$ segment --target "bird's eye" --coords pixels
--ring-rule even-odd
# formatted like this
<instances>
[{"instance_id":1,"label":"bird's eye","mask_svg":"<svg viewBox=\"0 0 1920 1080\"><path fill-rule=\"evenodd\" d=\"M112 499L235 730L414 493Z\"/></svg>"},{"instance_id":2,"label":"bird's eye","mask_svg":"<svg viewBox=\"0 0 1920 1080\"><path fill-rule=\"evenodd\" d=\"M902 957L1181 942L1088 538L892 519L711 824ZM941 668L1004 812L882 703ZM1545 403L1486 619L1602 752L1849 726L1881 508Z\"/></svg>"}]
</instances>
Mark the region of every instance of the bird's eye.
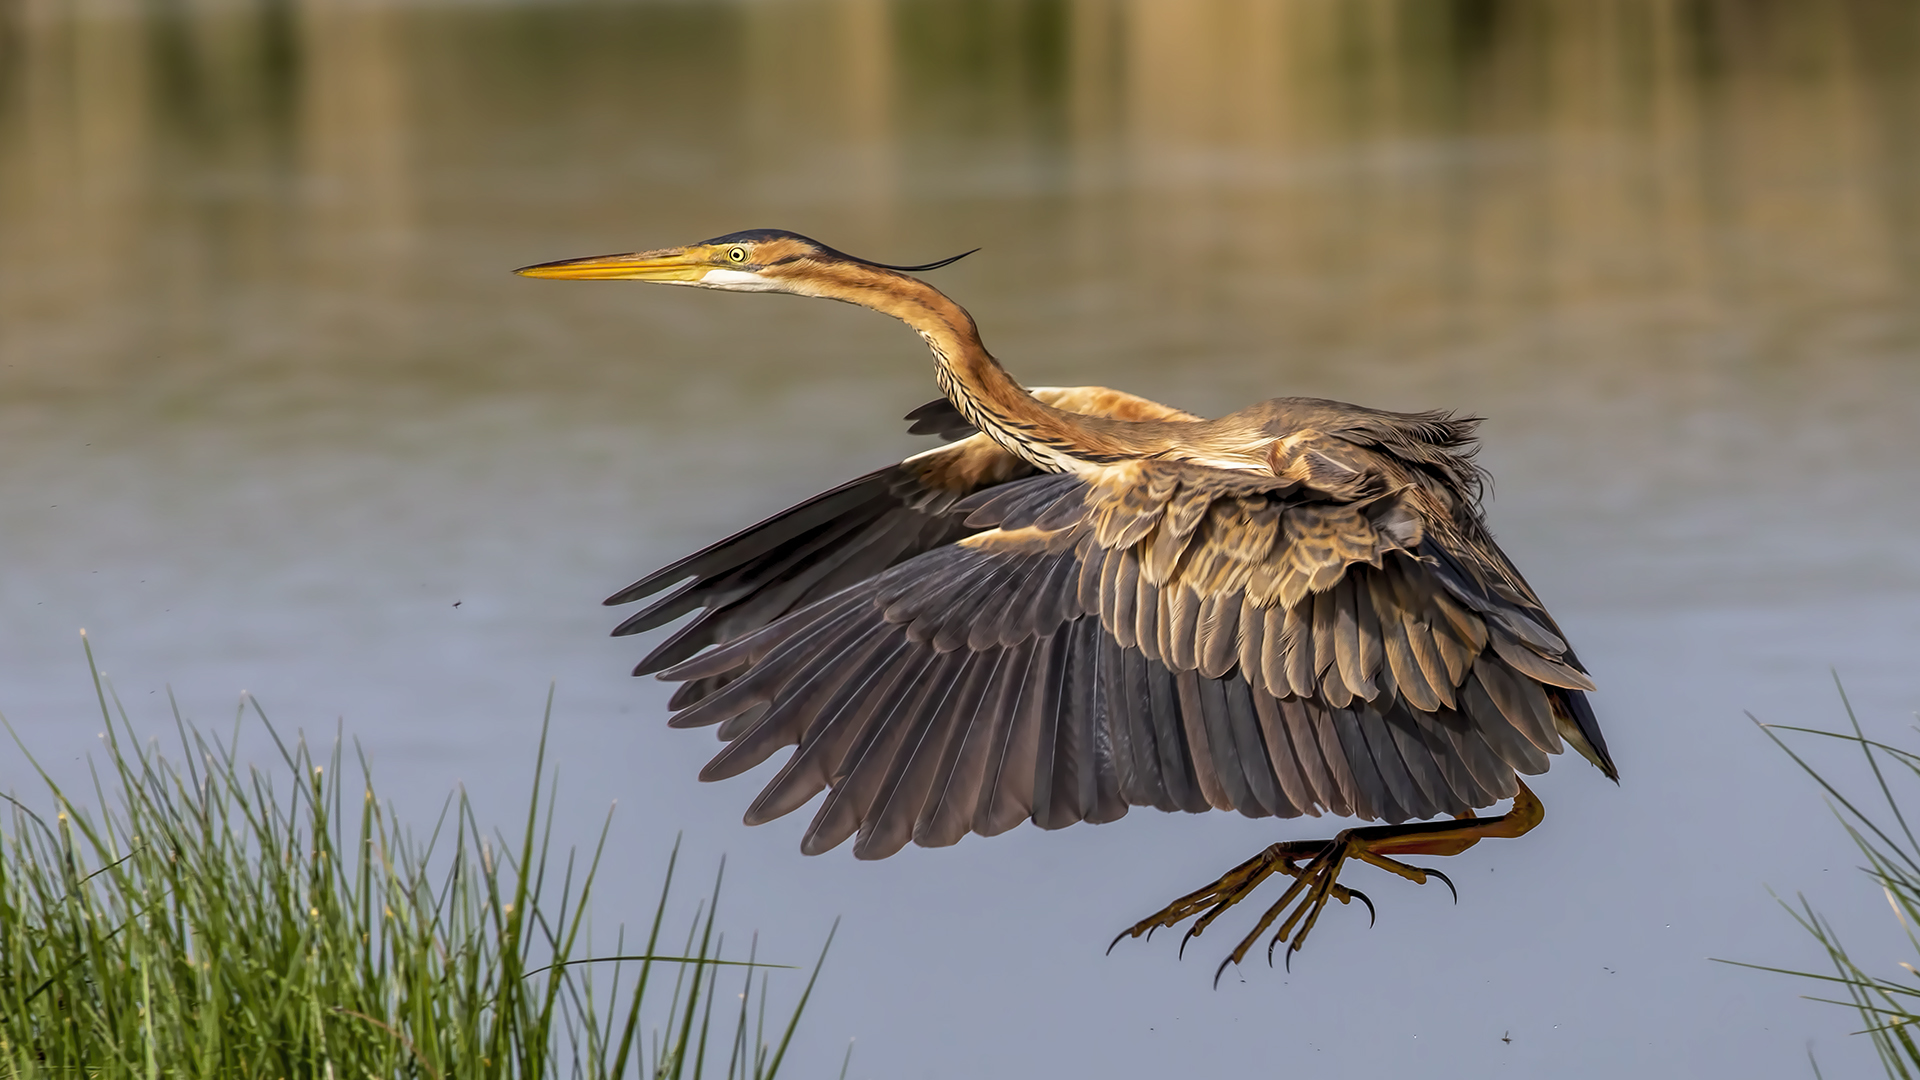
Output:
<instances>
[{"instance_id":1,"label":"bird's eye","mask_svg":"<svg viewBox=\"0 0 1920 1080\"><path fill-rule=\"evenodd\" d=\"M747 260L747 251L742 247L736 246L728 249L727 256L731 262L738 264L744 264Z\"/></svg>"}]
</instances>

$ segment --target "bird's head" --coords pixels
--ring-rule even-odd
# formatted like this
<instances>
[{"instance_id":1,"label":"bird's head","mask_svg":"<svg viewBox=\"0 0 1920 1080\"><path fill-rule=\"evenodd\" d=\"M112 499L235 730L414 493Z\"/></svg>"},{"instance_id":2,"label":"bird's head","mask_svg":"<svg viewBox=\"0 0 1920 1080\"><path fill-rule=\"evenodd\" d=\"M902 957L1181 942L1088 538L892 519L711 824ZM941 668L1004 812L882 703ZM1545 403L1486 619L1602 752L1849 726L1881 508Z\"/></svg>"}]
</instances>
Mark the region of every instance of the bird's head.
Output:
<instances>
[{"instance_id":1,"label":"bird's head","mask_svg":"<svg viewBox=\"0 0 1920 1080\"><path fill-rule=\"evenodd\" d=\"M771 228L738 232L683 247L564 260L519 268L515 273L529 277L571 280L632 280L738 291L780 292L840 298L843 287L857 287L875 271L926 271L950 264L964 255L918 266L894 266L857 258L795 233Z\"/></svg>"}]
</instances>

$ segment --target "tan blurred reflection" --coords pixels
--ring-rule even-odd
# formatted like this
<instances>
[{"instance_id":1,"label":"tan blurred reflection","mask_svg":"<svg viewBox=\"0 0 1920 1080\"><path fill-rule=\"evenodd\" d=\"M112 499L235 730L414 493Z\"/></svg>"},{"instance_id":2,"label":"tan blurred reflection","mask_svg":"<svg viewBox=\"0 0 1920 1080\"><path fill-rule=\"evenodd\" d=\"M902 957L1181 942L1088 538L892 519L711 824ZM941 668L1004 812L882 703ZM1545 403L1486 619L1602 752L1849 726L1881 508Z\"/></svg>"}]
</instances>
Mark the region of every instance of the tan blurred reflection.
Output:
<instances>
[{"instance_id":1,"label":"tan blurred reflection","mask_svg":"<svg viewBox=\"0 0 1920 1080\"><path fill-rule=\"evenodd\" d=\"M317 2L296 4L302 56L299 117L301 161L309 191L306 227L324 233L361 233L368 248L353 263L382 284L390 282L412 240L412 196L409 188L408 143L416 121L408 112L406 75L409 60L394 12L386 6Z\"/></svg>"},{"instance_id":2,"label":"tan blurred reflection","mask_svg":"<svg viewBox=\"0 0 1920 1080\"><path fill-rule=\"evenodd\" d=\"M1732 305L1821 294L1860 306L1913 294L1917 210L1915 14L1900 3L1768 4L1337 0L1053 0L834 0L708 5L420 5L333 0L10 0L0 5L0 343L10 365L63 385L109 377L137 354L189 365L233 357L350 370L371 342L426 341L473 353L460 338L482 316L442 290L448 235L554 226L634 240L639 221L696 219L719 228L823 221L866 243L901 234L988 234L1049 249L1050 288L1117 281L1170 318L1251 319L1279 304L1293 345L1361 340L1382 351L1465 338L1558 313L1604 322L1630 301L1636 319L1692 324Z\"/></svg>"}]
</instances>

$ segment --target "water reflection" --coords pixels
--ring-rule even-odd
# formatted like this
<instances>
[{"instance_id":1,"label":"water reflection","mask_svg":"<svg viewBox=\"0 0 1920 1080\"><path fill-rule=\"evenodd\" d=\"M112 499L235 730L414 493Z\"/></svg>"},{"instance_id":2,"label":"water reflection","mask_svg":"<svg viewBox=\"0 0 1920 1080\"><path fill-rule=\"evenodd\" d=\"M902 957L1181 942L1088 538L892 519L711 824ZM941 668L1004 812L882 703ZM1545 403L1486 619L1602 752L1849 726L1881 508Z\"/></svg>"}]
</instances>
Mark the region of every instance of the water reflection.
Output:
<instances>
[{"instance_id":1,"label":"water reflection","mask_svg":"<svg viewBox=\"0 0 1920 1080\"><path fill-rule=\"evenodd\" d=\"M1802 1032L1842 1033L1743 975L1701 975L1695 956L1756 956L1778 919L1758 885L1815 881L1836 842L1765 749L1740 742L1738 708L1817 720L1837 661L1867 718L1907 715L1920 632L1920 486L1911 464L1920 381L1920 9L1903 2L1467 0L744 0L732 3L382 3L371 0L0 0L0 707L40 745L77 755L75 627L89 625L136 702L173 680L202 717L252 685L308 724L346 723L428 800L464 778L476 793L518 790L521 740L548 676L560 676L568 799L624 804L765 876L737 908L780 941L807 940L839 910L861 928L825 1039L856 1029L895 1075L940 1053L956 1075L1188 1072L1190 1037L1267 1070L1245 1033L1281 1025L1294 1046L1350 1029L1343 1002L1421 1018L1465 1075L1666 1073L1697 1054L1703 1074L1799 1069ZM1629 788L1553 771L1554 840L1486 858L1523 884L1448 912L1395 896L1395 929L1335 942L1308 997L1278 981L1207 997L1156 953L1093 969L1086 926L1126 925L1135 904L1271 835L1248 823L1136 816L1101 831L1003 839L873 866L797 858L786 824L739 830L742 790L692 783L708 744L661 728L658 690L623 678L635 654L593 602L666 556L909 447L894 418L933 393L925 353L893 324L829 304L514 280L510 266L758 227L792 227L864 256L911 262L986 247L937 279L977 315L994 350L1031 383L1108 383L1208 413L1284 392L1487 414L1496 528L1582 646ZM926 947L934 976L978 991L939 1015L1005 1035L991 1045L939 1030L898 987L897 957ZM1671 819L1717 820L1749 814L1711 858L1673 837ZM1385 1075L1399 1050L1341 1037L1350 1076ZM926 946L926 910L951 915L957 941L1007 941L1006 951ZM1575 987L1569 960L1651 973ZM1033 960L1029 994L993 965L1008 954ZM1622 888L1623 865L1660 873L1663 888Z\"/></svg>"},{"instance_id":2,"label":"water reflection","mask_svg":"<svg viewBox=\"0 0 1920 1080\"><path fill-rule=\"evenodd\" d=\"M1069 280L1114 282L1196 321L1225 318L1259 297L1284 308L1279 353L1361 342L1383 350L1483 337L1490 329L1611 302L1646 304L1648 320L1696 324L1796 289L1882 303L1914 291L1917 91L1903 51L1917 36L1905 5L1368 3L887 2L423 8L265 0L81 5L13 0L3 23L12 61L0 68L0 222L8 247L3 316L12 363L86 370L153 342L262 333L220 298L271 283L280 302L338 290L419 302L447 263L419 249L423 233L468 210L449 203L478 187L508 188L519 210L497 224L607 222L601 233L634 236L672 200L734 226L739 202L815 217L887 249L959 233L1040 254ZM301 303L275 315L296 337L338 313ZM1356 328L1353 313L1389 309L1394 318ZM999 202L983 222L955 202Z\"/></svg>"}]
</instances>

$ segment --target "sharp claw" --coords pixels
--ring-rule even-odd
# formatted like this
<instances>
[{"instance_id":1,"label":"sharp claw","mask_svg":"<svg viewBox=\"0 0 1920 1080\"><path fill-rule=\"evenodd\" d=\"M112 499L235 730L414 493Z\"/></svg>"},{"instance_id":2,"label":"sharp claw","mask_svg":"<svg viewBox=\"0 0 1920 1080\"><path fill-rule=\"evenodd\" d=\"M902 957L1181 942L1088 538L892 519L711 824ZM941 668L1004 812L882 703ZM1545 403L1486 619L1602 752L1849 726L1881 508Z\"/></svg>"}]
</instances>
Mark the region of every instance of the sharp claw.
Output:
<instances>
[{"instance_id":1,"label":"sharp claw","mask_svg":"<svg viewBox=\"0 0 1920 1080\"><path fill-rule=\"evenodd\" d=\"M1371 930L1377 920L1377 914L1374 905L1368 896L1363 892L1349 888L1348 892L1351 897L1357 898L1368 908L1370 916L1369 926Z\"/></svg>"},{"instance_id":2,"label":"sharp claw","mask_svg":"<svg viewBox=\"0 0 1920 1080\"><path fill-rule=\"evenodd\" d=\"M1357 857L1415 881L1424 881L1427 874L1444 882L1457 905L1459 891L1444 871L1408 865L1378 851L1383 835L1357 834L1349 829L1325 844L1300 842L1272 847L1206 888L1178 899L1174 904L1116 936L1107 947L1108 955L1126 937L1151 939L1160 928L1175 929L1193 919L1181 937L1178 954L1183 960L1186 946L1229 909L1253 893L1268 876L1282 871L1294 880L1248 935L1217 967L1212 982L1216 990L1228 967L1239 965L1258 938L1278 918L1281 922L1266 948L1269 967L1275 950L1284 942L1283 968L1290 973L1292 956L1298 952L1331 898L1346 904L1357 898L1368 910L1370 928L1377 924L1377 907L1366 893L1337 884L1343 862Z\"/></svg>"}]
</instances>

